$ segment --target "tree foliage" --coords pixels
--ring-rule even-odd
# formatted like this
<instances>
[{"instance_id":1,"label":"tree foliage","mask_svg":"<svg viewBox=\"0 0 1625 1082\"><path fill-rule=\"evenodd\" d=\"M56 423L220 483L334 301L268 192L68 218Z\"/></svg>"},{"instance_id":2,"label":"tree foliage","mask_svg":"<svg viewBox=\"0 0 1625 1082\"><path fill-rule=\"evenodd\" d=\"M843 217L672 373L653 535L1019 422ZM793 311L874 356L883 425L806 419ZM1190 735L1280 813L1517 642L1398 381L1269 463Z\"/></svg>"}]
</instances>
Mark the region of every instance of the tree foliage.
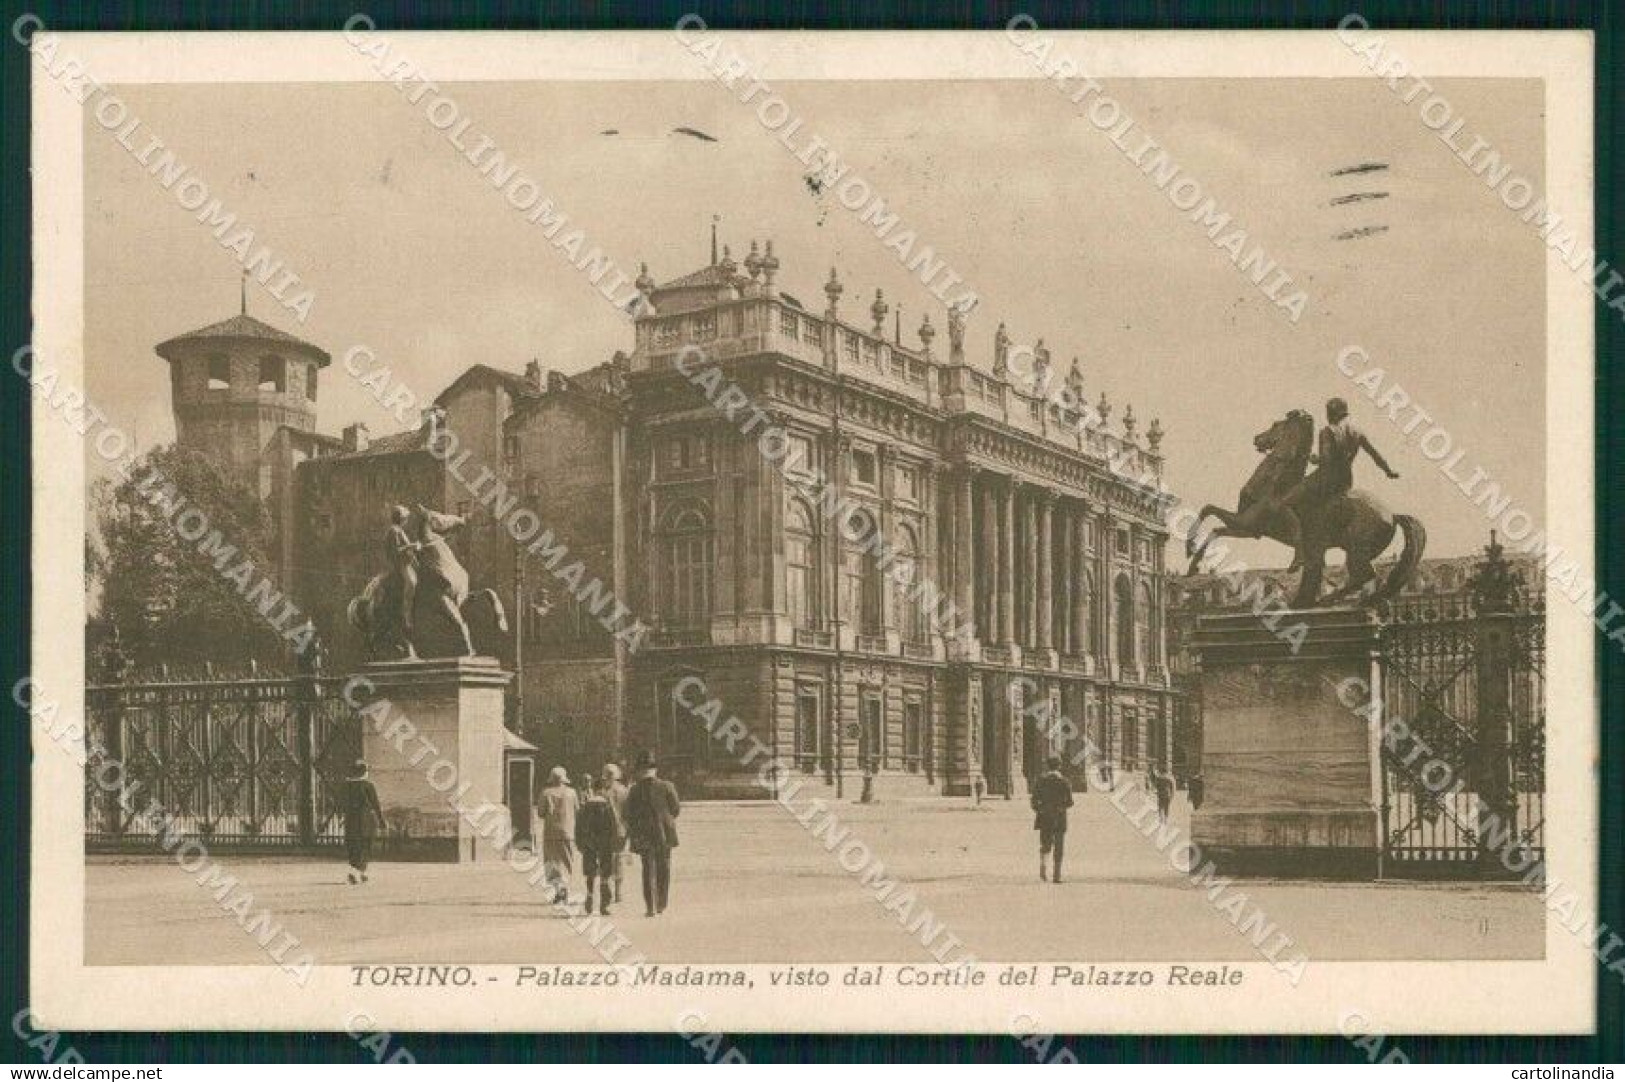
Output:
<instances>
[{"instance_id":1,"label":"tree foliage","mask_svg":"<svg viewBox=\"0 0 1625 1082\"><path fill-rule=\"evenodd\" d=\"M114 632L121 651L134 666L181 665L280 661L285 653L283 640L225 573L250 560L259 575L270 573L271 522L258 496L222 471L213 461L190 451L171 446L147 452L125 476L104 482L93 492L92 503L100 539L88 568L100 590L99 633ZM235 548L228 561L219 557L220 544ZM195 539L199 521L208 523L200 538Z\"/></svg>"}]
</instances>

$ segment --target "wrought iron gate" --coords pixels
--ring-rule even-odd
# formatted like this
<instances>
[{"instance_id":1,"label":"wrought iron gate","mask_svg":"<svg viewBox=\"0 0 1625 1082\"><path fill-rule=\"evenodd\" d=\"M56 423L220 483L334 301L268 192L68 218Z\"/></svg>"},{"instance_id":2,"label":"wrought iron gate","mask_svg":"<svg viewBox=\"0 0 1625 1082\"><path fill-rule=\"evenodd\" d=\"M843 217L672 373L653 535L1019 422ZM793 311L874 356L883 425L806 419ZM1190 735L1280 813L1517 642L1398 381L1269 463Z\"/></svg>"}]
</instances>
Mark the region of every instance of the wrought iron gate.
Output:
<instances>
[{"instance_id":1,"label":"wrought iron gate","mask_svg":"<svg viewBox=\"0 0 1625 1082\"><path fill-rule=\"evenodd\" d=\"M1540 875L1543 862L1545 716L1544 701L1544 613L1537 595L1528 607L1522 606L1497 544L1493 544L1467 595L1390 612L1383 634L1380 660L1383 687L1382 788L1383 874L1393 876L1468 876L1511 880Z\"/></svg>"},{"instance_id":2,"label":"wrought iron gate","mask_svg":"<svg viewBox=\"0 0 1625 1082\"><path fill-rule=\"evenodd\" d=\"M150 679L87 687L88 744L105 750L96 756L122 764L123 779L115 788L105 788L91 768L85 772L86 845L90 851L144 851L156 846L160 834L147 808L213 847L288 850L342 845L343 833L337 786L361 751L358 719L340 695L344 677L250 675L230 680L208 671L182 680L163 670Z\"/></svg>"}]
</instances>

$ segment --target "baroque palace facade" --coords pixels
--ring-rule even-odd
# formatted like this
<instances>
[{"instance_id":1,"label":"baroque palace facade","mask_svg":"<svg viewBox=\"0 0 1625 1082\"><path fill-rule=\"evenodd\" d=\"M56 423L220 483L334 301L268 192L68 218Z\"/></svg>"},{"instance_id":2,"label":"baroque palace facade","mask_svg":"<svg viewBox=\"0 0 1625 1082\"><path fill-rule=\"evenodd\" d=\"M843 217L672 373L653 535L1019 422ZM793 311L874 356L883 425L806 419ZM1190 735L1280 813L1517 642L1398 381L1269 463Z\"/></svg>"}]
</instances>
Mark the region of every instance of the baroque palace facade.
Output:
<instances>
[{"instance_id":1,"label":"baroque palace facade","mask_svg":"<svg viewBox=\"0 0 1625 1082\"><path fill-rule=\"evenodd\" d=\"M492 587L508 605L509 635L472 619L482 644L519 673L512 724L552 761L582 770L650 748L689 796L758 796L757 765L739 762L672 693L693 676L782 761L838 789L869 773L879 794L1021 794L1055 743L1033 717L1041 705L1072 720L1124 770L1171 762L1174 707L1166 645L1165 511L1159 426L1138 432L1131 406L1111 428L1081 419L1083 380L1077 363L1062 377L1042 346L1013 350L1001 325L980 364L968 354L963 316L949 312L945 354L928 316L908 346L878 292L859 323L842 313L843 287L832 270L819 313L775 287L778 265L770 243L738 265L726 253L695 272L659 286L644 272L634 350L574 375L475 366L451 382L417 428L372 439L360 424L335 437L315 433L316 376L329 355L245 315L166 342L158 350L172 366L179 442L228 462L273 507L281 578L318 627L334 670L362 661L360 636L344 622L344 606L381 567L390 504L419 502L468 517L451 539L479 588ZM517 500L568 549L572 575L510 538L500 511ZM340 366L375 389L388 378L381 360L347 355ZM785 434L789 454L769 457L745 412ZM649 627L642 636L616 635L611 602ZM457 455L435 453L437 424L456 434Z\"/></svg>"}]
</instances>

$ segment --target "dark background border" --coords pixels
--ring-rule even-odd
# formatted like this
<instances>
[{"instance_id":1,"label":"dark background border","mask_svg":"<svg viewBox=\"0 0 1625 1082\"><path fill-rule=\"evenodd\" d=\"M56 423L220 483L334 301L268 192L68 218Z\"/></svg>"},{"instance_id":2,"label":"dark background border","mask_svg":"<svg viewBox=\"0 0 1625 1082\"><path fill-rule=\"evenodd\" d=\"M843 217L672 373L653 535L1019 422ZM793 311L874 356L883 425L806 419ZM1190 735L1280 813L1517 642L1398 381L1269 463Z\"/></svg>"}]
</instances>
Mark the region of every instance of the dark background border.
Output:
<instances>
[{"instance_id":1,"label":"dark background border","mask_svg":"<svg viewBox=\"0 0 1625 1082\"><path fill-rule=\"evenodd\" d=\"M514 3L70 3L3 0L0 50L0 345L8 359L30 334L29 53L10 37L12 20L30 11L56 31L214 30L337 30L352 13L366 12L384 29L665 29L690 10L699 12L713 29L996 29L1023 11L1045 28L1330 29L1350 11L1364 15L1375 28L1594 29L1596 36L1595 131L1597 252L1614 263L1625 192L1613 183L1616 143L1621 140L1618 55L1625 39L1614 4L1453 0L1331 3L1201 0L984 3L961 0L931 4L870 0L815 4L799 1ZM7 693L0 746L0 868L6 869L0 907L0 1061L39 1066L40 1054L18 1039L11 1022L28 997L29 726ZM0 676L6 689L29 670L30 433L26 384L0 371ZM71 1044L93 1062L371 1061L372 1053L341 1033L289 1034L64 1033L57 1054ZM399 1034L394 1038L424 1062L701 1061L705 1056L676 1035L473 1035ZM1599 967L1597 1037L1393 1037L1390 1042L1417 1061L1508 1063L1620 1062L1625 1053L1625 984ZM763 1062L1032 1061L1029 1051L1008 1036L740 1036L729 1038L750 1059ZM1067 1043L1084 1062L1155 1061L1364 1062L1366 1051L1333 1034L1325 1037L1071 1037ZM1594 308L1598 348L1595 403L1598 584L1615 597L1625 596L1620 567L1607 557L1621 548L1620 474L1608 467L1621 453L1625 394L1618 360L1625 329L1599 302ZM1625 656L1601 641L1599 677L1602 700L1600 917L1623 935L1625 732L1621 711Z\"/></svg>"}]
</instances>

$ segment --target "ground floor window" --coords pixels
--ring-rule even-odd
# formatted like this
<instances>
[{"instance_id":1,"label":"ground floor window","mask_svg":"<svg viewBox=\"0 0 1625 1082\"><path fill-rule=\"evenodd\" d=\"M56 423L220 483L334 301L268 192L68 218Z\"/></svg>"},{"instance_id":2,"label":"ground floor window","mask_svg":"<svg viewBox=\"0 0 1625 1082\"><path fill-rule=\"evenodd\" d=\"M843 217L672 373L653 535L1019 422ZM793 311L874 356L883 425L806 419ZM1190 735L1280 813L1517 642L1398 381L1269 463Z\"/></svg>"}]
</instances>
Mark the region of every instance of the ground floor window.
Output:
<instances>
[{"instance_id":1,"label":"ground floor window","mask_svg":"<svg viewBox=\"0 0 1625 1082\"><path fill-rule=\"evenodd\" d=\"M1139 728L1139 719L1134 711L1125 710L1122 719L1122 762L1126 769L1139 769L1142 758L1142 747Z\"/></svg>"},{"instance_id":2,"label":"ground floor window","mask_svg":"<svg viewBox=\"0 0 1625 1082\"><path fill-rule=\"evenodd\" d=\"M656 683L654 708L656 751L659 756L673 761L673 768L701 766L709 762L711 741L702 721L680 701L676 698L676 690L683 680L694 674L684 673L662 679Z\"/></svg>"},{"instance_id":3,"label":"ground floor window","mask_svg":"<svg viewBox=\"0 0 1625 1082\"><path fill-rule=\"evenodd\" d=\"M882 699L878 693L864 696L861 705L860 756L860 768L872 770L884 769L888 764L887 760Z\"/></svg>"},{"instance_id":4,"label":"ground floor window","mask_svg":"<svg viewBox=\"0 0 1625 1082\"><path fill-rule=\"evenodd\" d=\"M816 687L804 687L799 689L796 698L796 755L799 768L805 772L811 773L817 770L822 759L823 739L823 724L820 693Z\"/></svg>"},{"instance_id":5,"label":"ground floor window","mask_svg":"<svg viewBox=\"0 0 1625 1082\"><path fill-rule=\"evenodd\" d=\"M923 701L912 698L905 701L903 716L904 769L910 772L917 772L921 769L924 722L924 710Z\"/></svg>"}]
</instances>

